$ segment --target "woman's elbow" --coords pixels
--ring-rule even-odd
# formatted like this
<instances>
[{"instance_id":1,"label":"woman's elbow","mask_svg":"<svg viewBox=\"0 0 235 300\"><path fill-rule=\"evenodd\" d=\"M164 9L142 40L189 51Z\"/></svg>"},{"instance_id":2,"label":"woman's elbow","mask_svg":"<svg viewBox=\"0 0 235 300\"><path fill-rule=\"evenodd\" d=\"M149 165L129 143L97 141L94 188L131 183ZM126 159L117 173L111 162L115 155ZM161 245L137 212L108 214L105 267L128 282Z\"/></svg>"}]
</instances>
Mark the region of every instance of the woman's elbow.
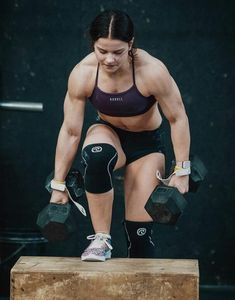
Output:
<instances>
[{"instance_id":1,"label":"woman's elbow","mask_svg":"<svg viewBox=\"0 0 235 300\"><path fill-rule=\"evenodd\" d=\"M168 120L171 125L172 123L172 125L177 123L177 124L181 123L185 125L185 126L189 126L189 120L187 115L186 112L182 112L182 113L176 115L172 115L168 117Z\"/></svg>"},{"instance_id":2,"label":"woman's elbow","mask_svg":"<svg viewBox=\"0 0 235 300\"><path fill-rule=\"evenodd\" d=\"M69 126L65 124L63 124L62 129L67 136L75 141L79 141L81 137L81 129L77 128L78 127Z\"/></svg>"}]
</instances>

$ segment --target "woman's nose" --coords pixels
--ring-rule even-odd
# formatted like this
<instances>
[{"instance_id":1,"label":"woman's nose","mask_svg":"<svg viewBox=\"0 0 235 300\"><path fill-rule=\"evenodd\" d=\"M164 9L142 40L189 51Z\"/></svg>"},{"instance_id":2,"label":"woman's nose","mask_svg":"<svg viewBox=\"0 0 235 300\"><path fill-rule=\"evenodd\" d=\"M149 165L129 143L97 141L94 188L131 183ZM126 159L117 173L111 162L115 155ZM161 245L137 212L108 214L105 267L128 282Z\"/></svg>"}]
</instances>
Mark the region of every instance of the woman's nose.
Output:
<instances>
[{"instance_id":1,"label":"woman's nose","mask_svg":"<svg viewBox=\"0 0 235 300\"><path fill-rule=\"evenodd\" d=\"M115 60L113 54L109 53L108 55L107 53L106 59L106 63L109 63L110 64L114 62Z\"/></svg>"}]
</instances>

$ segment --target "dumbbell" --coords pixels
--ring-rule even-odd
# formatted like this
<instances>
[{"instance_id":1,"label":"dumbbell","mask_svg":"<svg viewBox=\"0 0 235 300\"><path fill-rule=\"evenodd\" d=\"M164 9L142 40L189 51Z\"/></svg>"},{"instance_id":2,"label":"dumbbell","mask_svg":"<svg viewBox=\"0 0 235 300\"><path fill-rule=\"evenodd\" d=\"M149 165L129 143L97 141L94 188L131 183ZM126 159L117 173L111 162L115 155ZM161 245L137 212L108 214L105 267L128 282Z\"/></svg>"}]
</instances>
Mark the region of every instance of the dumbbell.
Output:
<instances>
[{"instance_id":1,"label":"dumbbell","mask_svg":"<svg viewBox=\"0 0 235 300\"><path fill-rule=\"evenodd\" d=\"M72 232L76 231L76 225L75 220L71 212L71 203L61 204L53 203L49 203L39 214L37 220L37 224L40 228L43 235L47 240L52 242L55 241L59 241L66 240Z\"/></svg>"},{"instance_id":2,"label":"dumbbell","mask_svg":"<svg viewBox=\"0 0 235 300\"><path fill-rule=\"evenodd\" d=\"M66 186L72 198L74 199L78 198L82 196L84 192L84 188L83 179L82 175L79 170L75 169L71 169L68 174L66 178ZM50 193L52 192L51 183L51 181L54 177L54 171L53 171L46 177L45 187L48 191Z\"/></svg>"},{"instance_id":3,"label":"dumbbell","mask_svg":"<svg viewBox=\"0 0 235 300\"><path fill-rule=\"evenodd\" d=\"M191 164L191 173L189 177L189 192L196 193L200 185L203 181L204 180L207 173L207 170L204 164L200 158L196 155L192 155L190 156Z\"/></svg>"},{"instance_id":4,"label":"dumbbell","mask_svg":"<svg viewBox=\"0 0 235 300\"><path fill-rule=\"evenodd\" d=\"M156 187L156 188L151 195L148 200L145 206L145 209L155 222L159 223L164 224L174 225L182 214L187 202L182 194L178 190L177 188L163 185ZM189 179L189 192L195 193L198 189L201 183L204 179L206 175L207 171L204 164L198 156L190 156L191 164L191 173Z\"/></svg>"},{"instance_id":5,"label":"dumbbell","mask_svg":"<svg viewBox=\"0 0 235 300\"><path fill-rule=\"evenodd\" d=\"M37 224L41 230L42 233L45 238L50 241L58 241L65 240L69 237L72 232L76 231L76 223L73 211L72 210L72 205L70 200L70 204L69 202L65 204L50 203L45 207L42 210L38 215L37 220ZM66 178L66 186L73 200L82 196L84 192L83 183L83 179L81 174L78 170L72 169L68 174ZM46 179L45 187L51 194L52 190L50 184L50 183L54 176L54 172L51 172Z\"/></svg>"}]
</instances>

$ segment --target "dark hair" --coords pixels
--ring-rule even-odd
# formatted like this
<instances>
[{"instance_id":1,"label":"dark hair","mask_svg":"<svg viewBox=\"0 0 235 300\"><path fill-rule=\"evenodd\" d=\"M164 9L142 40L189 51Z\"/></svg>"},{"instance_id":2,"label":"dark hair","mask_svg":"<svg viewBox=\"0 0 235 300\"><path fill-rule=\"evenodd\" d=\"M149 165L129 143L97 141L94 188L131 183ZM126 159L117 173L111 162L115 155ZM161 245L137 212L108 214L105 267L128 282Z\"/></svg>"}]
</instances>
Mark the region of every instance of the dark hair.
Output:
<instances>
[{"instance_id":1,"label":"dark hair","mask_svg":"<svg viewBox=\"0 0 235 300\"><path fill-rule=\"evenodd\" d=\"M134 27L133 23L131 19L125 12L118 10L106 10L96 16L96 17L91 24L89 32L91 37L92 45L100 38L108 38L117 39L126 42L130 42L134 35Z\"/></svg>"}]
</instances>

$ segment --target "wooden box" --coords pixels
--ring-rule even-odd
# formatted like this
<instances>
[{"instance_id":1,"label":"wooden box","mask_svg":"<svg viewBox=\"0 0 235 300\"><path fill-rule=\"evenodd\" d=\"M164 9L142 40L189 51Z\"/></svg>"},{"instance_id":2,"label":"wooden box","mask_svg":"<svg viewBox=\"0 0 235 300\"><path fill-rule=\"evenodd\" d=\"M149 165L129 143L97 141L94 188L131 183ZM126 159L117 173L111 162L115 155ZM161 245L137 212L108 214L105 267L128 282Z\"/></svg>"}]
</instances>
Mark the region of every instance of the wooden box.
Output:
<instances>
[{"instance_id":1,"label":"wooden box","mask_svg":"<svg viewBox=\"0 0 235 300\"><path fill-rule=\"evenodd\" d=\"M139 300L172 300L199 300L199 272L197 260L155 259L140 259L114 258L105 262L82 262L80 258L58 257L48 257L26 256L19 259L11 271L11 300L58 300L56 299L74 300L78 299L85 300L109 300L113 299L122 300L128 300L132 299Z\"/></svg>"}]
</instances>

